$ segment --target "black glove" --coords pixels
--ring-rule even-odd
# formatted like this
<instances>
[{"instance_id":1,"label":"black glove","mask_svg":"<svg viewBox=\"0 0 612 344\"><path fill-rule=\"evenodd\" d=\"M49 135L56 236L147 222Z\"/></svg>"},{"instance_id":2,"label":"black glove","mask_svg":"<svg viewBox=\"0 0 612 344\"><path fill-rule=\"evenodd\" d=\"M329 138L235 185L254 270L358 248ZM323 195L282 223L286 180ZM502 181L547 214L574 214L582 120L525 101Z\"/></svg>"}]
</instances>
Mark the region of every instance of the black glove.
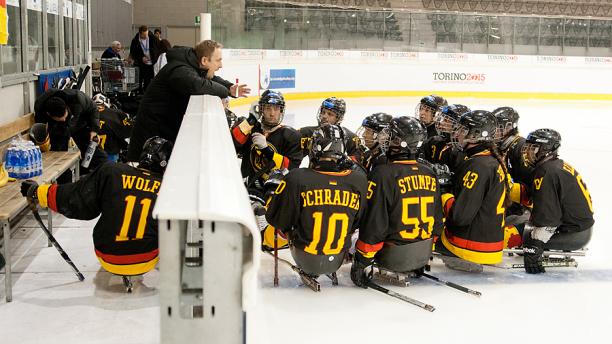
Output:
<instances>
[{"instance_id":1,"label":"black glove","mask_svg":"<svg viewBox=\"0 0 612 344\"><path fill-rule=\"evenodd\" d=\"M368 281L372 278L372 270L370 269L369 273L365 270L372 265L373 259L369 259L362 256L359 252L355 252L353 259L353 263L351 267L351 279L354 284L362 288L367 288Z\"/></svg>"},{"instance_id":2,"label":"black glove","mask_svg":"<svg viewBox=\"0 0 612 344\"><path fill-rule=\"evenodd\" d=\"M532 274L544 273L545 269L543 266L543 260L544 242L532 238L529 234L523 245L524 268L527 273Z\"/></svg>"},{"instance_id":3,"label":"black glove","mask_svg":"<svg viewBox=\"0 0 612 344\"><path fill-rule=\"evenodd\" d=\"M441 164L432 164L432 168L436 176L438 181L438 185L442 194L445 193L452 193L453 182L452 181L453 173L449 169L447 165Z\"/></svg>"},{"instance_id":4,"label":"black glove","mask_svg":"<svg viewBox=\"0 0 612 344\"><path fill-rule=\"evenodd\" d=\"M31 198L36 201L37 201L37 193L38 183L32 180L26 180L22 182L21 187L21 193L24 197Z\"/></svg>"}]
</instances>

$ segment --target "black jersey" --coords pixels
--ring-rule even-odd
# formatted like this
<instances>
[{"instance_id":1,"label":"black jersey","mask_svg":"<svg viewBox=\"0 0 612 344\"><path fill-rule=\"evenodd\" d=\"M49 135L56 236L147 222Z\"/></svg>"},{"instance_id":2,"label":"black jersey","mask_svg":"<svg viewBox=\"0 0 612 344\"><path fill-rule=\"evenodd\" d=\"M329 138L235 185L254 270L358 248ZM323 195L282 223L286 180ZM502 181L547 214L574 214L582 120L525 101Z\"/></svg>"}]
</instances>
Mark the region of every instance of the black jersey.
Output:
<instances>
[{"instance_id":1,"label":"black jersey","mask_svg":"<svg viewBox=\"0 0 612 344\"><path fill-rule=\"evenodd\" d=\"M442 235L443 246L460 258L480 264L495 264L501 261L502 255L504 234L503 230L506 195L506 176L501 165L486 147L481 145L469 149L466 153L468 158L458 166L455 176L455 182L453 190L454 198L449 200L445 205L446 213L445 229Z\"/></svg>"},{"instance_id":2,"label":"black jersey","mask_svg":"<svg viewBox=\"0 0 612 344\"><path fill-rule=\"evenodd\" d=\"M76 182L68 184L40 185L38 195L46 194L46 198L40 203L70 218L84 220L91 220L102 214L93 229L93 238L96 254L105 269L112 273L123 275L133 275L142 274L152 269L158 261L158 223L151 216L161 184L161 175L129 166L125 164L108 162Z\"/></svg>"},{"instance_id":3,"label":"black jersey","mask_svg":"<svg viewBox=\"0 0 612 344\"><path fill-rule=\"evenodd\" d=\"M560 159L552 159L541 164L535 170L531 193L533 201L533 208L530 221L536 227L558 227L559 232L579 232L590 228L594 225L592 199L586 185L581 176L572 166Z\"/></svg>"},{"instance_id":4,"label":"black jersey","mask_svg":"<svg viewBox=\"0 0 612 344\"><path fill-rule=\"evenodd\" d=\"M388 160L385 154L380 151L379 147L375 148L376 149L360 152L360 163L367 172L372 171L376 166L387 164Z\"/></svg>"},{"instance_id":5,"label":"black jersey","mask_svg":"<svg viewBox=\"0 0 612 344\"><path fill-rule=\"evenodd\" d=\"M443 216L440 192L437 183L437 179L432 169L425 165L412 160L397 161L376 167L369 175L367 214L359 232L359 239L357 243L357 248L361 254L368 258L372 257L382 248L384 243L404 244L429 239L433 234L440 235L443 225Z\"/></svg>"},{"instance_id":6,"label":"black jersey","mask_svg":"<svg viewBox=\"0 0 612 344\"><path fill-rule=\"evenodd\" d=\"M347 170L340 172L324 172L306 168L301 168L290 171L269 201L266 219L272 226L288 234L293 246L313 255L329 255L338 254L350 247L351 243L351 234L359 225L365 212L366 202L367 176L357 170Z\"/></svg>"},{"instance_id":7,"label":"black jersey","mask_svg":"<svg viewBox=\"0 0 612 344\"><path fill-rule=\"evenodd\" d=\"M267 173L274 169L286 168L290 170L298 167L303 157L300 148L300 135L296 130L290 127L282 125L278 126L275 130L264 134L273 154L269 157L252 143L250 128L245 119L232 128L232 136L238 154L242 156L241 171L243 178L248 178L249 183L256 177L263 180L267 179Z\"/></svg>"},{"instance_id":8,"label":"black jersey","mask_svg":"<svg viewBox=\"0 0 612 344\"><path fill-rule=\"evenodd\" d=\"M126 139L130 137L132 128L132 124L128 116L124 113L118 110L106 108L99 112L100 120L100 130L99 134L100 140L100 147L109 154L118 154L123 149L127 149L128 144L127 144Z\"/></svg>"},{"instance_id":9,"label":"black jersey","mask_svg":"<svg viewBox=\"0 0 612 344\"><path fill-rule=\"evenodd\" d=\"M432 163L441 163L441 153L446 145L450 142L440 135L436 135L427 138L423 143L420 150L420 156L424 159Z\"/></svg>"},{"instance_id":10,"label":"black jersey","mask_svg":"<svg viewBox=\"0 0 612 344\"><path fill-rule=\"evenodd\" d=\"M351 131L345 127L341 127L344 131L346 143L346 154L353 159L358 159L359 155L359 151L358 148L361 143L360 138ZM310 141L312 140L312 136L315 131L320 127L318 126L309 126L300 128L299 131L301 138L300 143L300 147L302 151L303 157L308 155Z\"/></svg>"}]
</instances>

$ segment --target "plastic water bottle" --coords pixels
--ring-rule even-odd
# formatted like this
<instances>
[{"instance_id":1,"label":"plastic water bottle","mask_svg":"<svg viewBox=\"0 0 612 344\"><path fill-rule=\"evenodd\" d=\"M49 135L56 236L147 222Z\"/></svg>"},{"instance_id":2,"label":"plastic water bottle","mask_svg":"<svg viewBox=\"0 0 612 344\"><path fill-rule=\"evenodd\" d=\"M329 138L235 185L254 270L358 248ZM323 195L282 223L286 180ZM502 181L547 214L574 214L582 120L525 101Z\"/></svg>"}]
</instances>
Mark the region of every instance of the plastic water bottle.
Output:
<instances>
[{"instance_id":1,"label":"plastic water bottle","mask_svg":"<svg viewBox=\"0 0 612 344\"><path fill-rule=\"evenodd\" d=\"M38 176L42 175L43 169L42 153L39 147L37 146L36 145L34 151L36 155L37 166L36 171L36 176Z\"/></svg>"},{"instance_id":2,"label":"plastic water bottle","mask_svg":"<svg viewBox=\"0 0 612 344\"><path fill-rule=\"evenodd\" d=\"M98 138L97 136L92 140L91 140L86 151L85 155L81 164L82 167L87 168L88 168L90 164L96 149L98 145Z\"/></svg>"},{"instance_id":3,"label":"plastic water bottle","mask_svg":"<svg viewBox=\"0 0 612 344\"><path fill-rule=\"evenodd\" d=\"M17 144L15 148L15 157L16 155L14 169L15 167L15 178L19 179L23 179L26 178L25 175L25 156L24 151L21 145L22 144Z\"/></svg>"},{"instance_id":4,"label":"plastic water bottle","mask_svg":"<svg viewBox=\"0 0 612 344\"><path fill-rule=\"evenodd\" d=\"M14 147L10 146L8 147L5 157L5 167L9 176L10 177L15 178L15 151Z\"/></svg>"},{"instance_id":5,"label":"plastic water bottle","mask_svg":"<svg viewBox=\"0 0 612 344\"><path fill-rule=\"evenodd\" d=\"M25 172L26 178L32 178L34 175L35 161L32 147L26 143L24 146L25 158L26 166L25 168Z\"/></svg>"}]
</instances>

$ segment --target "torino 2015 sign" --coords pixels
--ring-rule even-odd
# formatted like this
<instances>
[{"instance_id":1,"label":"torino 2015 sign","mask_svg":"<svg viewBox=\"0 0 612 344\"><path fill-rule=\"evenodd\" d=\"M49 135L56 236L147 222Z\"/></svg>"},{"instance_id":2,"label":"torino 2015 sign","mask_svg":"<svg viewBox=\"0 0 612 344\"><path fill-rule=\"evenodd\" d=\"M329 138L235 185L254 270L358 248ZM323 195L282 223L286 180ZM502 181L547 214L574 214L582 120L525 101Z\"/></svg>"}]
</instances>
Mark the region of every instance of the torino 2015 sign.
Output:
<instances>
[{"instance_id":1,"label":"torino 2015 sign","mask_svg":"<svg viewBox=\"0 0 612 344\"><path fill-rule=\"evenodd\" d=\"M476 73L454 72L433 72L433 81L436 82L461 83L484 83L486 79L486 74L482 73Z\"/></svg>"}]
</instances>

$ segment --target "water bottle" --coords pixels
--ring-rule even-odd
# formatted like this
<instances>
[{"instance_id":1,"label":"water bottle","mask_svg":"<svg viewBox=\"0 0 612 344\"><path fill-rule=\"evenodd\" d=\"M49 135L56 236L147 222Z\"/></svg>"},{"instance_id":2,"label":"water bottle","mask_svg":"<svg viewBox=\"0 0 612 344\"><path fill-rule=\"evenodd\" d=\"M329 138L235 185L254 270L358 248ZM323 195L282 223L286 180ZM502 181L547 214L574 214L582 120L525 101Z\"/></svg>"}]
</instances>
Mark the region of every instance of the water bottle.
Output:
<instances>
[{"instance_id":1,"label":"water bottle","mask_svg":"<svg viewBox=\"0 0 612 344\"><path fill-rule=\"evenodd\" d=\"M5 167L9 176L10 177L15 178L15 164L14 166L15 160L15 151L14 147L10 146L9 147L5 156L5 163L6 161Z\"/></svg>"},{"instance_id":2,"label":"water bottle","mask_svg":"<svg viewBox=\"0 0 612 344\"><path fill-rule=\"evenodd\" d=\"M36 145L34 150L36 155L37 166L36 171L37 171L36 174L38 176L42 175L43 169L42 153L39 147L37 146Z\"/></svg>"},{"instance_id":3,"label":"water bottle","mask_svg":"<svg viewBox=\"0 0 612 344\"><path fill-rule=\"evenodd\" d=\"M26 177L25 164L25 153L21 144L17 144L15 148L16 155L15 162L15 178L20 179L24 179L28 177Z\"/></svg>"},{"instance_id":4,"label":"water bottle","mask_svg":"<svg viewBox=\"0 0 612 344\"><path fill-rule=\"evenodd\" d=\"M35 162L33 153L33 149L27 144L25 144L24 147L26 167L25 168L25 174L28 179L33 177L34 175Z\"/></svg>"},{"instance_id":5,"label":"water bottle","mask_svg":"<svg viewBox=\"0 0 612 344\"><path fill-rule=\"evenodd\" d=\"M81 164L82 167L87 168L88 168L90 164L96 149L98 145L98 138L96 135L90 142L87 148L85 155Z\"/></svg>"}]
</instances>

